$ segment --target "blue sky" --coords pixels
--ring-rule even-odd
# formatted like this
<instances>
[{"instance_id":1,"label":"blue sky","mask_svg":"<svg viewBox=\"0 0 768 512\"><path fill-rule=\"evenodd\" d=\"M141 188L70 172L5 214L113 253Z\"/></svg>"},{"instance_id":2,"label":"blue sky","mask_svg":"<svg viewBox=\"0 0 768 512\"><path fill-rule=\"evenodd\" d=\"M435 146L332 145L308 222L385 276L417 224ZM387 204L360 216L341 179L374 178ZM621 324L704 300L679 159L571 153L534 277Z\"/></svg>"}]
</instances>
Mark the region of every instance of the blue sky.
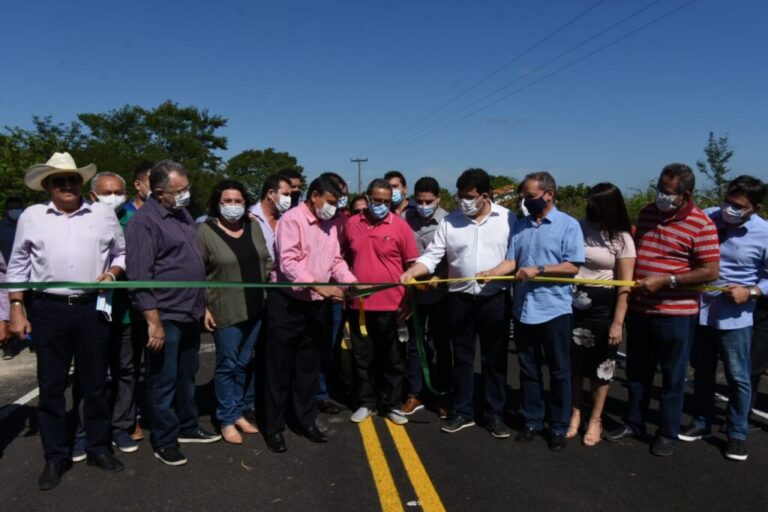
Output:
<instances>
[{"instance_id":1,"label":"blue sky","mask_svg":"<svg viewBox=\"0 0 768 512\"><path fill-rule=\"evenodd\" d=\"M78 112L103 112L129 103L152 107L167 99L204 108L230 119L223 133L230 139L225 158L246 149L271 147L294 154L310 176L333 169L356 185L356 168L349 158L365 155L364 183L390 169L401 169L410 180L430 174L451 190L460 171L476 165L494 173L519 177L532 170L549 169L561 184L610 180L624 187L642 186L671 160L693 164L700 157L709 131L729 135L735 153L734 170L768 178L768 30L768 2L700 0L629 38L471 116L418 139L441 119L507 83L506 95L688 1L665 0L545 68L529 72L647 4L651 0L609 0L442 111L410 131L402 131L597 2L593 0L292 1L77 1L62 2L27 0L0 6L0 45L4 50L3 74L0 78L0 125L29 126L32 114L51 115L58 121L71 121ZM380 146L392 137L403 143Z\"/></svg>"}]
</instances>

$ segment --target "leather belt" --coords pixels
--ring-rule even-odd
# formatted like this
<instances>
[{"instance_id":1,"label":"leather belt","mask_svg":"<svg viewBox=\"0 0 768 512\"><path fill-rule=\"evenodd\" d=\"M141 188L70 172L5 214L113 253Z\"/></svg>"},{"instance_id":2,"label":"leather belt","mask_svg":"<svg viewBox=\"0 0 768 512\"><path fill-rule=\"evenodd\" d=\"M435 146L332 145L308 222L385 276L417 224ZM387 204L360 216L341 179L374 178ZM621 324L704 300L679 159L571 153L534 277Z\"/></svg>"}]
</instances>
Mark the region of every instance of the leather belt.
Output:
<instances>
[{"instance_id":1,"label":"leather belt","mask_svg":"<svg viewBox=\"0 0 768 512\"><path fill-rule=\"evenodd\" d=\"M68 305L76 305L92 303L96 302L98 294L94 293L74 295L58 295L41 292L34 292L33 296L36 300L40 300L64 303Z\"/></svg>"}]
</instances>

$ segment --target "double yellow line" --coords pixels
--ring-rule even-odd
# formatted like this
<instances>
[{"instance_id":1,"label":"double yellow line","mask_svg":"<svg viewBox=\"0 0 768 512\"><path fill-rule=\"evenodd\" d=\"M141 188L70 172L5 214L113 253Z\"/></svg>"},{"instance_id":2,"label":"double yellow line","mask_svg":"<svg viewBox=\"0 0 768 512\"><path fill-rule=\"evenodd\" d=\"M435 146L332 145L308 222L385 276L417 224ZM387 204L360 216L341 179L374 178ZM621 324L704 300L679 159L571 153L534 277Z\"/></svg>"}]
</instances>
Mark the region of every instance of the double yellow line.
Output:
<instances>
[{"instance_id":1,"label":"double yellow line","mask_svg":"<svg viewBox=\"0 0 768 512\"><path fill-rule=\"evenodd\" d=\"M417 495L421 510L428 512L444 512L445 508L405 428L385 421L386 424L410 481ZM372 417L359 424L360 432L383 512L402 511L404 507L385 455Z\"/></svg>"}]
</instances>

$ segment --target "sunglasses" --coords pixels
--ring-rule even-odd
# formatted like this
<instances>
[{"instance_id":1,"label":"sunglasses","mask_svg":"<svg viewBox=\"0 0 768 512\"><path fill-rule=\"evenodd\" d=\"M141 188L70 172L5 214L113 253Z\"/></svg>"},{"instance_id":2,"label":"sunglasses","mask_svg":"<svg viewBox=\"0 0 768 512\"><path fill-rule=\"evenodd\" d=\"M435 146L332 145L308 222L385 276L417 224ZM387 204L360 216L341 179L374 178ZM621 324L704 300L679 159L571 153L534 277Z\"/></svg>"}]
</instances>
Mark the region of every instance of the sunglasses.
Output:
<instances>
[{"instance_id":1,"label":"sunglasses","mask_svg":"<svg viewBox=\"0 0 768 512\"><path fill-rule=\"evenodd\" d=\"M72 176L55 176L50 179L51 184L55 187L58 188L68 187L80 185L82 182L82 177L78 175L74 175Z\"/></svg>"}]
</instances>

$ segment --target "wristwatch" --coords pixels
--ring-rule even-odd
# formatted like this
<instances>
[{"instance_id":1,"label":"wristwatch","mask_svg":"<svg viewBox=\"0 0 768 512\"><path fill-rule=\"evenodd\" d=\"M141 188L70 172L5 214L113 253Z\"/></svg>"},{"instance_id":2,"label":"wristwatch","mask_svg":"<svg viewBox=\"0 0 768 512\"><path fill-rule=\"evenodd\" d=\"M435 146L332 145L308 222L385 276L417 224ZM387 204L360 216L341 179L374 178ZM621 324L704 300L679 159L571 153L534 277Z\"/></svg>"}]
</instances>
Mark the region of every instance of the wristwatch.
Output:
<instances>
[{"instance_id":1,"label":"wristwatch","mask_svg":"<svg viewBox=\"0 0 768 512\"><path fill-rule=\"evenodd\" d=\"M539 275L545 273L545 266L543 265L538 265L537 267L537 271Z\"/></svg>"},{"instance_id":2,"label":"wristwatch","mask_svg":"<svg viewBox=\"0 0 768 512\"><path fill-rule=\"evenodd\" d=\"M677 284L677 279L676 275L671 275L670 278L669 288L672 289L676 288L678 283Z\"/></svg>"},{"instance_id":3,"label":"wristwatch","mask_svg":"<svg viewBox=\"0 0 768 512\"><path fill-rule=\"evenodd\" d=\"M750 287L749 296L751 299L755 299L759 297L758 287Z\"/></svg>"}]
</instances>

